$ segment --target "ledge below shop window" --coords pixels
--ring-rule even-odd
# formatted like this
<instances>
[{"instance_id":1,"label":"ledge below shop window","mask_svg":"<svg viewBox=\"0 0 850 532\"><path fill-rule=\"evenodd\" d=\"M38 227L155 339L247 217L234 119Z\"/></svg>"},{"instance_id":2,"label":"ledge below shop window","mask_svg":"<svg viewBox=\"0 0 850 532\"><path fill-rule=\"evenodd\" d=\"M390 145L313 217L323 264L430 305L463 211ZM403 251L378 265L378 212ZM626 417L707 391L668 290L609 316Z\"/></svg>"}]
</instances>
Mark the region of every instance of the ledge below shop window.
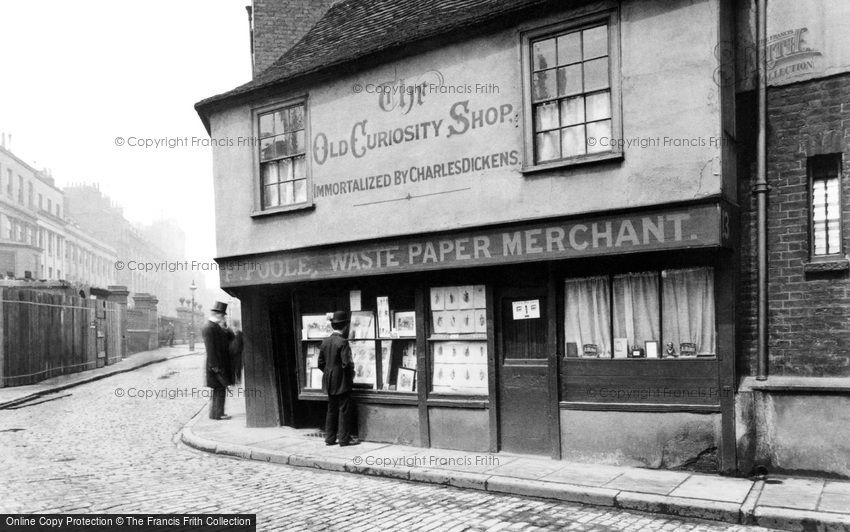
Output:
<instances>
[{"instance_id":1,"label":"ledge below shop window","mask_svg":"<svg viewBox=\"0 0 850 532\"><path fill-rule=\"evenodd\" d=\"M255 211L251 213L251 217L254 218L298 211L310 210L315 208L315 203L310 202L308 203L299 203L301 204L283 206L270 208L268 209Z\"/></svg>"},{"instance_id":2,"label":"ledge below shop window","mask_svg":"<svg viewBox=\"0 0 850 532\"><path fill-rule=\"evenodd\" d=\"M803 392L807 391L823 393L828 392L835 392L846 393L850 392L850 377L809 377L787 376L771 376L761 382L754 377L746 377L742 380L738 390L740 392L762 391L783 392Z\"/></svg>"},{"instance_id":3,"label":"ledge below shop window","mask_svg":"<svg viewBox=\"0 0 850 532\"><path fill-rule=\"evenodd\" d=\"M836 258L832 259L814 260L803 264L805 273L836 272L850 270L850 259L844 258Z\"/></svg>"},{"instance_id":4,"label":"ledge below shop window","mask_svg":"<svg viewBox=\"0 0 850 532\"><path fill-rule=\"evenodd\" d=\"M373 390L358 390L356 389L351 392L355 402L366 404L408 405L413 406L418 405L418 395L414 392L388 392ZM298 396L299 400L316 401L328 401L328 395L321 392L304 390Z\"/></svg>"}]
</instances>

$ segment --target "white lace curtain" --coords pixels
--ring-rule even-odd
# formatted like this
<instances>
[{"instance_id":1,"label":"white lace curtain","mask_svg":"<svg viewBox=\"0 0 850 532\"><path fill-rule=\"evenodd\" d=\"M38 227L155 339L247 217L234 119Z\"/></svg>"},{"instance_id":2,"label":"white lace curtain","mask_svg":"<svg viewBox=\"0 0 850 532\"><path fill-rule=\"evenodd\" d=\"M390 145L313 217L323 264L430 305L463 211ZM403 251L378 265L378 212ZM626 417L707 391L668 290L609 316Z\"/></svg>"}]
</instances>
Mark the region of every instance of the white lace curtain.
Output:
<instances>
[{"instance_id":1,"label":"white lace curtain","mask_svg":"<svg viewBox=\"0 0 850 532\"><path fill-rule=\"evenodd\" d=\"M584 344L593 344L597 345L600 356L611 356L610 335L610 304L608 278L603 276L584 278L568 279L565 284L565 338L567 343L574 342L580 355Z\"/></svg>"},{"instance_id":2,"label":"white lace curtain","mask_svg":"<svg viewBox=\"0 0 850 532\"><path fill-rule=\"evenodd\" d=\"M663 278L663 321L664 343L672 342L678 353L680 344L686 342L696 344L697 354L715 354L715 315L713 271L709 268L694 268L679 270L665 270Z\"/></svg>"},{"instance_id":3,"label":"white lace curtain","mask_svg":"<svg viewBox=\"0 0 850 532\"><path fill-rule=\"evenodd\" d=\"M643 349L646 341L651 340L656 340L660 337L658 276L657 272L641 272L615 276L613 282L614 306L614 338L627 338L629 346L636 346Z\"/></svg>"},{"instance_id":4,"label":"white lace curtain","mask_svg":"<svg viewBox=\"0 0 850 532\"><path fill-rule=\"evenodd\" d=\"M698 354L715 354L715 318L713 272L710 267L662 271L662 301L659 301L659 276L657 271L633 273L614 276L612 286L607 276L567 279L565 283L565 342L575 343L579 354L585 344L595 344L601 357L611 357L612 329L614 338L626 338L630 346L644 347L646 341L659 340L663 323L663 343L672 342L679 353L681 343L696 343ZM610 290L613 290L613 324L611 323Z\"/></svg>"}]
</instances>

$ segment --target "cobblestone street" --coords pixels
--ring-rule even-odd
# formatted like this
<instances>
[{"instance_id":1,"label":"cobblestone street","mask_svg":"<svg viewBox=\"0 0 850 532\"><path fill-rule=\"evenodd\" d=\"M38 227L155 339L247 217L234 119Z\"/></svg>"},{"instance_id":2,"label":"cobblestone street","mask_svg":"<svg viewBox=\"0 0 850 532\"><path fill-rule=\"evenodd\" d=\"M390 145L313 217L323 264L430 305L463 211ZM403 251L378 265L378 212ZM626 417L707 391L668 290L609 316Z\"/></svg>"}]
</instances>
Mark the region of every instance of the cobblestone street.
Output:
<instances>
[{"instance_id":1,"label":"cobblestone street","mask_svg":"<svg viewBox=\"0 0 850 532\"><path fill-rule=\"evenodd\" d=\"M70 512L77 513L145 513L190 512L257 513L260 530L741 530L765 530L710 522L683 520L572 504L544 501L343 473L325 472L228 458L195 451L175 442L179 430L207 402L204 397L132 399L133 389L157 391L200 390L202 356L187 356L66 390L21 407L0 412L0 513Z\"/></svg>"}]
</instances>

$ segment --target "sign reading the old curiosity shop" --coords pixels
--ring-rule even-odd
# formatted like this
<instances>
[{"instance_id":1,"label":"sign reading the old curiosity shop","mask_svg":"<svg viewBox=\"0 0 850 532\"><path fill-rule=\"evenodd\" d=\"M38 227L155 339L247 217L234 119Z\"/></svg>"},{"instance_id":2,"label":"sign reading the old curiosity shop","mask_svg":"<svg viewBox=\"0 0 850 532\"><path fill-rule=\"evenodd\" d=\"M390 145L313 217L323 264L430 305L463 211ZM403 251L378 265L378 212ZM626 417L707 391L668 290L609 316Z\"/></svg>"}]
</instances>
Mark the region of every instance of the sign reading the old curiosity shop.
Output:
<instances>
[{"instance_id":1,"label":"sign reading the old curiosity shop","mask_svg":"<svg viewBox=\"0 0 850 532\"><path fill-rule=\"evenodd\" d=\"M672 249L721 246L728 240L728 212L724 205L706 204L649 213L616 215L564 221L542 221L525 223L506 228L486 228L448 234L391 239L383 242L353 245L338 245L320 248L278 252L255 256L220 260L222 287L229 287L302 281L308 280L385 274L402 272L503 264Z\"/></svg>"}]
</instances>

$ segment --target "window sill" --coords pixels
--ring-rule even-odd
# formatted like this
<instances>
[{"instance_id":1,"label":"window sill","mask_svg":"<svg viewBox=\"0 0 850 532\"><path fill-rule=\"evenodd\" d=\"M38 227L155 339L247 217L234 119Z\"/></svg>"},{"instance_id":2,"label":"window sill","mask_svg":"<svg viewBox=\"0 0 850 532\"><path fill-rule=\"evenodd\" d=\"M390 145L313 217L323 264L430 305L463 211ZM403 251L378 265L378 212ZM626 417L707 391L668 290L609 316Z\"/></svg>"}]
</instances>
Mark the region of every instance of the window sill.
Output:
<instances>
[{"instance_id":1,"label":"window sill","mask_svg":"<svg viewBox=\"0 0 850 532\"><path fill-rule=\"evenodd\" d=\"M621 151L610 151L580 156L544 163L533 165L524 165L521 170L523 174L530 174L571 167L598 162L623 160L625 154Z\"/></svg>"},{"instance_id":2,"label":"window sill","mask_svg":"<svg viewBox=\"0 0 850 532\"><path fill-rule=\"evenodd\" d=\"M839 393L847 394L850 390L850 378L842 377L804 377L775 375L763 381L759 381L754 377L745 377L741 382L738 389L739 392L763 391L774 392L790 392Z\"/></svg>"},{"instance_id":3,"label":"window sill","mask_svg":"<svg viewBox=\"0 0 850 532\"><path fill-rule=\"evenodd\" d=\"M256 218L292 212L311 210L315 208L315 203L311 202L272 208L270 209L255 211L251 213L251 218Z\"/></svg>"},{"instance_id":4,"label":"window sill","mask_svg":"<svg viewBox=\"0 0 850 532\"><path fill-rule=\"evenodd\" d=\"M805 273L809 273L832 272L850 270L850 259L839 257L829 258L826 257L822 258L813 258L810 262L806 262L803 264Z\"/></svg>"}]
</instances>

